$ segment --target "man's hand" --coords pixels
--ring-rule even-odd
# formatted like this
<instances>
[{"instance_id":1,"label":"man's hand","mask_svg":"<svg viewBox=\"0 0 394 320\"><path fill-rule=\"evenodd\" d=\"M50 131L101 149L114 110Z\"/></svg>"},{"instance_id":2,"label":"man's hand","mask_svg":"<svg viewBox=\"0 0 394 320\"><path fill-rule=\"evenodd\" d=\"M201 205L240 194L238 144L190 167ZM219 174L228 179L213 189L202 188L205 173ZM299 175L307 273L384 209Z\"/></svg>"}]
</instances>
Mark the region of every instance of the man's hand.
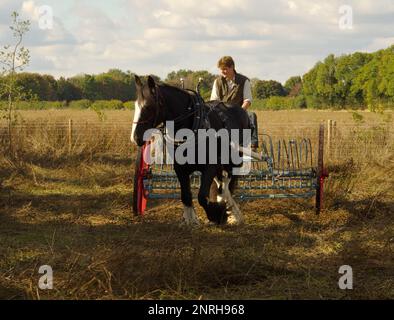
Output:
<instances>
[{"instance_id":1,"label":"man's hand","mask_svg":"<svg viewBox=\"0 0 394 320\"><path fill-rule=\"evenodd\" d=\"M242 106L242 108L245 110L249 110L247 109L251 106L251 102L249 100L245 100Z\"/></svg>"}]
</instances>

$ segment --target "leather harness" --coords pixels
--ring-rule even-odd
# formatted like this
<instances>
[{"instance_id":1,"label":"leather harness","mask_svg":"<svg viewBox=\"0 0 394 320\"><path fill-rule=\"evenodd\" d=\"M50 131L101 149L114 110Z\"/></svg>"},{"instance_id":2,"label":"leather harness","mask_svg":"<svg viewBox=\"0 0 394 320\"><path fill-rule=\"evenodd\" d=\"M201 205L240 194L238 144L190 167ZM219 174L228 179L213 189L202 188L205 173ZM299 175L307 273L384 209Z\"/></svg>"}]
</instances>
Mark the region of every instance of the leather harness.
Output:
<instances>
[{"instance_id":1,"label":"leather harness","mask_svg":"<svg viewBox=\"0 0 394 320\"><path fill-rule=\"evenodd\" d=\"M190 111L195 110L194 115L195 115L193 123L192 130L196 135L199 129L204 129L206 130L211 128L209 118L209 114L214 111L216 112L223 125L225 129L228 129L228 117L221 106L221 105L225 106L222 102L218 101L213 101L206 104L203 99L199 93L193 90L186 90L193 94L191 94L192 102L188 109Z\"/></svg>"}]
</instances>

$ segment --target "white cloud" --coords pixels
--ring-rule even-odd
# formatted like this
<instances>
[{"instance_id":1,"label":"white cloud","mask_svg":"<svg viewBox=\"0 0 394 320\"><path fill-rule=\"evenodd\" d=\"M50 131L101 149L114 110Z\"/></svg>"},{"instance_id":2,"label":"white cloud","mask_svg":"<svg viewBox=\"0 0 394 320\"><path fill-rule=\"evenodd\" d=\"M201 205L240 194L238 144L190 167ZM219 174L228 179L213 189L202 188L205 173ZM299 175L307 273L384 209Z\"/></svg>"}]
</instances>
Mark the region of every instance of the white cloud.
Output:
<instances>
[{"instance_id":1,"label":"white cloud","mask_svg":"<svg viewBox=\"0 0 394 320\"><path fill-rule=\"evenodd\" d=\"M216 73L216 60L223 55L233 55L236 60L238 70L250 77L270 78L284 81L290 76L303 73L330 53L340 54L363 50L372 51L392 45L394 1L390 0L337 0L330 1L320 0L222 0L215 1L207 0L135 0L93 1L89 0L65 1L46 0L45 4L52 6L54 10L54 29L42 31L38 27L37 7L42 4L39 0L0 0L0 44L8 41L5 32L10 21L9 14L16 9L32 20L32 28L25 40L32 53L32 62L29 70L69 76L82 72L97 73L116 67L145 74L152 73L162 76L178 68L205 69ZM338 23L340 18L339 7L346 3L353 7L355 27L351 30L340 30Z\"/></svg>"},{"instance_id":2,"label":"white cloud","mask_svg":"<svg viewBox=\"0 0 394 320\"><path fill-rule=\"evenodd\" d=\"M24 1L22 4L22 14L23 14L29 17L31 20L36 21L39 19L38 8L38 6L36 6L35 1L31 0L27 0L29 1Z\"/></svg>"},{"instance_id":3,"label":"white cloud","mask_svg":"<svg viewBox=\"0 0 394 320\"><path fill-rule=\"evenodd\" d=\"M288 1L288 5L291 10L296 10L298 8L297 4L293 1Z\"/></svg>"},{"instance_id":4,"label":"white cloud","mask_svg":"<svg viewBox=\"0 0 394 320\"><path fill-rule=\"evenodd\" d=\"M381 37L383 38L377 38L372 41L365 49L365 51L369 52L373 52L379 50L383 48L386 48L392 45L394 45L394 37L385 37L387 38Z\"/></svg>"},{"instance_id":5,"label":"white cloud","mask_svg":"<svg viewBox=\"0 0 394 320\"><path fill-rule=\"evenodd\" d=\"M394 13L394 1L390 0L381 0L377 1L363 0L356 0L358 1L353 1L352 4L356 11L360 14L365 14L369 15L380 14Z\"/></svg>"},{"instance_id":6,"label":"white cloud","mask_svg":"<svg viewBox=\"0 0 394 320\"><path fill-rule=\"evenodd\" d=\"M206 17L216 17L232 15L236 14L240 14L247 9L248 5L248 1L242 0L218 0L214 1L208 0L201 0L197 1L193 0L164 0L163 3L168 7L171 12L175 12L189 16L189 18L195 16ZM192 16L188 15L193 14Z\"/></svg>"}]
</instances>

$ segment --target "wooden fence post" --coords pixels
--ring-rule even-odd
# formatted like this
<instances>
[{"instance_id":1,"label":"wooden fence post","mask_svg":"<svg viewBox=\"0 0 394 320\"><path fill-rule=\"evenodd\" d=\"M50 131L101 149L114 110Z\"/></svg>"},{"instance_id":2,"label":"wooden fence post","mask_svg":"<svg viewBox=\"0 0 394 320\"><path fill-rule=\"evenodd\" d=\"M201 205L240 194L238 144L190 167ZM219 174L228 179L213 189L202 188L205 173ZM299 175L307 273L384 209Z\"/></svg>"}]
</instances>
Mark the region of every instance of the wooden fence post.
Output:
<instances>
[{"instance_id":1,"label":"wooden fence post","mask_svg":"<svg viewBox=\"0 0 394 320\"><path fill-rule=\"evenodd\" d=\"M69 154L71 154L72 148L72 131L73 121L70 119L69 118L68 125L68 150Z\"/></svg>"},{"instance_id":2,"label":"wooden fence post","mask_svg":"<svg viewBox=\"0 0 394 320\"><path fill-rule=\"evenodd\" d=\"M316 209L316 214L319 215L323 206L323 199L324 167L324 147L325 141L324 137L325 133L324 123L323 122L320 126L319 134L318 147L318 155L317 174L317 178L316 199L315 203Z\"/></svg>"},{"instance_id":3,"label":"wooden fence post","mask_svg":"<svg viewBox=\"0 0 394 320\"><path fill-rule=\"evenodd\" d=\"M337 121L333 121L332 134L332 146L331 146L335 153L335 149L336 151L337 149L333 147L335 142L337 138Z\"/></svg>"},{"instance_id":4,"label":"wooden fence post","mask_svg":"<svg viewBox=\"0 0 394 320\"><path fill-rule=\"evenodd\" d=\"M333 136L334 140L336 139L337 135L337 121L333 121Z\"/></svg>"},{"instance_id":5,"label":"wooden fence post","mask_svg":"<svg viewBox=\"0 0 394 320\"><path fill-rule=\"evenodd\" d=\"M327 149L329 155L331 152L332 140L332 136L333 122L332 120L328 120L327 131L328 129L327 140Z\"/></svg>"}]
</instances>

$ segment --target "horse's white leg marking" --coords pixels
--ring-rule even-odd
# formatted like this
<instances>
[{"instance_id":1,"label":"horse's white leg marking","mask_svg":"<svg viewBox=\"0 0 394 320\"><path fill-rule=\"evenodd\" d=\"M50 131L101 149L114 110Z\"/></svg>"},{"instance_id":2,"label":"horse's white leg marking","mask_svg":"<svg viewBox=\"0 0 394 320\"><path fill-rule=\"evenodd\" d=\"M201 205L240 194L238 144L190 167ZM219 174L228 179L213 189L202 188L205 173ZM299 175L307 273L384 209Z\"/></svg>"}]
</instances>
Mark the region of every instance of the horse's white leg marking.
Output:
<instances>
[{"instance_id":1,"label":"horse's white leg marking","mask_svg":"<svg viewBox=\"0 0 394 320\"><path fill-rule=\"evenodd\" d=\"M222 184L222 182L216 177L215 176L214 180L217 185L217 186L219 189Z\"/></svg>"},{"instance_id":2,"label":"horse's white leg marking","mask_svg":"<svg viewBox=\"0 0 394 320\"><path fill-rule=\"evenodd\" d=\"M230 214L228 221L229 224L241 224L243 221L243 217L242 213L237 204L234 200L229 189L229 185L231 180L226 174L223 178L223 196L227 204L228 208L229 216Z\"/></svg>"},{"instance_id":3,"label":"horse's white leg marking","mask_svg":"<svg viewBox=\"0 0 394 320\"><path fill-rule=\"evenodd\" d=\"M187 225L200 225L200 223L197 216L195 211L193 207L190 207L184 206L184 215L183 213L184 220Z\"/></svg>"},{"instance_id":4,"label":"horse's white leg marking","mask_svg":"<svg viewBox=\"0 0 394 320\"><path fill-rule=\"evenodd\" d=\"M214 181L217 185L217 187L219 190L222 185L222 183L219 179L218 180L215 176ZM219 203L223 201L224 201L224 199L222 195L218 193L217 196L217 202Z\"/></svg>"},{"instance_id":5,"label":"horse's white leg marking","mask_svg":"<svg viewBox=\"0 0 394 320\"><path fill-rule=\"evenodd\" d=\"M137 100L135 103L135 109L133 121L132 128L131 136L130 138L131 142L135 143L134 139L134 135L137 124L137 123L139 120L140 115L141 111L141 106L140 108L139 104Z\"/></svg>"}]
</instances>

